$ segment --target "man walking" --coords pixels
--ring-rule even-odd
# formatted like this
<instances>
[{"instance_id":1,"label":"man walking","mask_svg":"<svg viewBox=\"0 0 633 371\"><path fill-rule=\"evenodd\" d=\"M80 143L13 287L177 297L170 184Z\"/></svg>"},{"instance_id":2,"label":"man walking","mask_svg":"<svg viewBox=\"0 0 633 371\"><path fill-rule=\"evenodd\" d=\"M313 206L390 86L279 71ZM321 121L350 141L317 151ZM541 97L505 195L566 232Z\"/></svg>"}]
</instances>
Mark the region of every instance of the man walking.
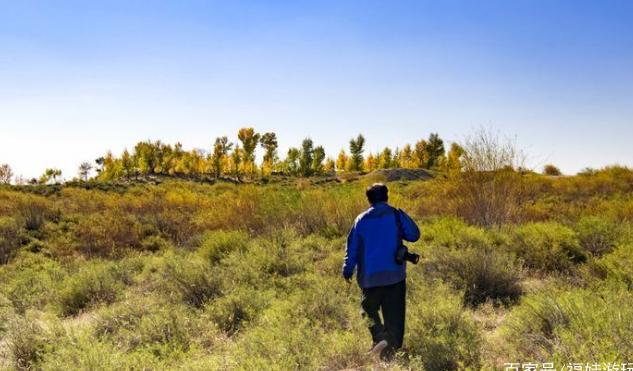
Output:
<instances>
[{"instance_id":1,"label":"man walking","mask_svg":"<svg viewBox=\"0 0 633 371\"><path fill-rule=\"evenodd\" d=\"M343 276L350 283L355 267L357 268L357 281L362 291L362 300L361 304L363 317L367 320L373 343L370 354L383 356L391 355L402 346L404 333L405 316L406 274L406 263L398 264L395 258L402 239L412 242L419 240L420 232L414 221L403 211L391 207L388 203L388 188L383 184L377 183L367 188L366 195L371 207L357 217L347 239L346 254L343 266ZM381 311L384 325L378 312Z\"/></svg>"}]
</instances>

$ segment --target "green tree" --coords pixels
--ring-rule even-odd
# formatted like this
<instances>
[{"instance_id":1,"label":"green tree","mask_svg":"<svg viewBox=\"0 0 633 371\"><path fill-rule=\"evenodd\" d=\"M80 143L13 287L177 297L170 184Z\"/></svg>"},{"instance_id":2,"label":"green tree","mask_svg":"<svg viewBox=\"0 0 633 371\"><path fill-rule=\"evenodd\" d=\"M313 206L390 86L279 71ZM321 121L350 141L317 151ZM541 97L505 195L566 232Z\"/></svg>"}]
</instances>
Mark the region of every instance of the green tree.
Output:
<instances>
[{"instance_id":1,"label":"green tree","mask_svg":"<svg viewBox=\"0 0 633 371\"><path fill-rule=\"evenodd\" d=\"M98 176L103 171L104 163L105 158L103 156L98 158L94 160L97 166L96 169Z\"/></svg>"},{"instance_id":2,"label":"green tree","mask_svg":"<svg viewBox=\"0 0 633 371\"><path fill-rule=\"evenodd\" d=\"M427 168L431 169L440 164L440 158L445 156L445 150L443 141L437 133L431 133L428 140L427 149L428 157Z\"/></svg>"},{"instance_id":3,"label":"green tree","mask_svg":"<svg viewBox=\"0 0 633 371\"><path fill-rule=\"evenodd\" d=\"M254 173L255 154L255 150L259 142L260 134L256 133L253 128L241 128L238 133L238 139L242 142L243 160L243 165L247 173L251 175Z\"/></svg>"},{"instance_id":4,"label":"green tree","mask_svg":"<svg viewBox=\"0 0 633 371\"><path fill-rule=\"evenodd\" d=\"M322 175L324 172L324 168L323 161L325 160L325 156L326 156L324 148L322 146L318 146L313 149L312 170L313 174Z\"/></svg>"},{"instance_id":5,"label":"green tree","mask_svg":"<svg viewBox=\"0 0 633 371\"><path fill-rule=\"evenodd\" d=\"M363 171L363 155L364 151L365 139L360 133L356 139L350 139L350 154L351 152L350 161L350 170L355 171Z\"/></svg>"},{"instance_id":6,"label":"green tree","mask_svg":"<svg viewBox=\"0 0 633 371\"><path fill-rule=\"evenodd\" d=\"M224 160L233 146L233 144L229 142L227 136L217 137L214 144L213 148L213 152L211 157L212 167L214 172L215 178L219 178L222 174L223 164Z\"/></svg>"},{"instance_id":7,"label":"green tree","mask_svg":"<svg viewBox=\"0 0 633 371\"><path fill-rule=\"evenodd\" d=\"M57 177L60 177L62 173L63 172L59 169L53 168L47 168L44 173L40 178L40 183L44 184L50 182L48 181L53 180L53 183L57 183Z\"/></svg>"},{"instance_id":8,"label":"green tree","mask_svg":"<svg viewBox=\"0 0 633 371\"><path fill-rule=\"evenodd\" d=\"M386 147L380 154L378 160L378 165L377 167L381 169L387 169L393 167L393 159L392 152L390 148Z\"/></svg>"},{"instance_id":9,"label":"green tree","mask_svg":"<svg viewBox=\"0 0 633 371\"><path fill-rule=\"evenodd\" d=\"M136 173L135 164L134 165L134 160L127 149L125 149L121 157L121 165L127 179L130 179L131 174Z\"/></svg>"},{"instance_id":10,"label":"green tree","mask_svg":"<svg viewBox=\"0 0 633 371\"><path fill-rule=\"evenodd\" d=\"M231 159L233 175L237 178L235 179L239 180L240 178L240 166L243 160L243 155L244 157L243 150L238 146L240 145L236 145L231 155Z\"/></svg>"},{"instance_id":11,"label":"green tree","mask_svg":"<svg viewBox=\"0 0 633 371\"><path fill-rule=\"evenodd\" d=\"M307 177L312 175L312 171L313 153L314 150L313 145L313 141L309 138L303 139L299 163L299 171L303 177Z\"/></svg>"},{"instance_id":12,"label":"green tree","mask_svg":"<svg viewBox=\"0 0 633 371\"><path fill-rule=\"evenodd\" d=\"M296 148L292 147L289 148L285 162L285 169L289 175L297 175L300 173L300 169L299 160L301 155L301 151Z\"/></svg>"},{"instance_id":13,"label":"green tree","mask_svg":"<svg viewBox=\"0 0 633 371\"><path fill-rule=\"evenodd\" d=\"M276 135L274 132L265 133L261 136L260 143L265 152L264 153L262 168L264 174L270 174L274 166L277 156L276 152L278 147L278 143Z\"/></svg>"}]
</instances>

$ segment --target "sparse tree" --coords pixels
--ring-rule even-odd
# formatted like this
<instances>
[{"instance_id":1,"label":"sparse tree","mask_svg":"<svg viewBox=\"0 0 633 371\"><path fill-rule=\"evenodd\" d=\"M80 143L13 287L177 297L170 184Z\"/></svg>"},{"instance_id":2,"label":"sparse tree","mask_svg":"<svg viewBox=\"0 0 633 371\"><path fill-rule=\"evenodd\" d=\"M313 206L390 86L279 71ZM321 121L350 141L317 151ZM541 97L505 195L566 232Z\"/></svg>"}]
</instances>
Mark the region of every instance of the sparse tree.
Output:
<instances>
[{"instance_id":1,"label":"sparse tree","mask_svg":"<svg viewBox=\"0 0 633 371\"><path fill-rule=\"evenodd\" d=\"M462 167L461 162L461 158L464 153L464 149L457 143L453 142L447 156L447 165L449 173L455 173L455 172L459 173Z\"/></svg>"},{"instance_id":2,"label":"sparse tree","mask_svg":"<svg viewBox=\"0 0 633 371\"><path fill-rule=\"evenodd\" d=\"M341 172L346 171L348 166L349 158L345 151L345 150L342 149L339 153L336 162L336 171Z\"/></svg>"},{"instance_id":3,"label":"sparse tree","mask_svg":"<svg viewBox=\"0 0 633 371\"><path fill-rule=\"evenodd\" d=\"M79 171L78 171L80 179L82 179L86 182L87 182L90 172L92 169L92 165L88 162L82 162L79 167Z\"/></svg>"},{"instance_id":4,"label":"sparse tree","mask_svg":"<svg viewBox=\"0 0 633 371\"><path fill-rule=\"evenodd\" d=\"M270 174L274 167L277 154L278 143L276 135L274 132L265 133L261 136L260 143L265 152L264 152L262 168L264 174Z\"/></svg>"},{"instance_id":5,"label":"sparse tree","mask_svg":"<svg viewBox=\"0 0 633 371\"><path fill-rule=\"evenodd\" d=\"M449 196L456 201L456 211L457 215L474 224L485 226L498 226L512 221L519 222L522 216L522 209L520 205L525 201L526 187L524 176L514 170L522 166L523 160L522 155L513 141L500 139L498 135L489 131L481 129L466 139L462 146L464 151L461 159L462 171L450 181L455 185L450 188Z\"/></svg>"},{"instance_id":6,"label":"sparse tree","mask_svg":"<svg viewBox=\"0 0 633 371\"><path fill-rule=\"evenodd\" d=\"M300 172L300 167L299 163L301 152L298 148L291 147L289 148L285 162L285 167L288 174L293 175L298 175Z\"/></svg>"},{"instance_id":7,"label":"sparse tree","mask_svg":"<svg viewBox=\"0 0 633 371\"><path fill-rule=\"evenodd\" d=\"M214 173L216 179L222 175L223 164L224 160L233 146L233 144L229 142L227 136L216 138L213 148L213 152L211 158L212 165Z\"/></svg>"},{"instance_id":8,"label":"sparse tree","mask_svg":"<svg viewBox=\"0 0 633 371\"><path fill-rule=\"evenodd\" d=\"M350 160L350 169L353 171L363 171L363 155L364 151L365 139L360 133L356 139L350 139L350 151L351 155Z\"/></svg>"},{"instance_id":9,"label":"sparse tree","mask_svg":"<svg viewBox=\"0 0 633 371\"><path fill-rule=\"evenodd\" d=\"M132 173L136 173L134 163L134 161L132 157L127 149L125 149L121 157L121 164L124 172L127 179L130 179L130 177Z\"/></svg>"},{"instance_id":10,"label":"sparse tree","mask_svg":"<svg viewBox=\"0 0 633 371\"><path fill-rule=\"evenodd\" d=\"M413 167L418 168L426 168L429 160L429 157L427 148L428 144L426 140L422 139L415 144L413 151Z\"/></svg>"},{"instance_id":11,"label":"sparse tree","mask_svg":"<svg viewBox=\"0 0 633 371\"><path fill-rule=\"evenodd\" d=\"M313 174L322 175L324 171L324 167L323 162L326 156L324 148L321 146L317 146L316 148L315 146L313 153L312 166L312 170Z\"/></svg>"},{"instance_id":12,"label":"sparse tree","mask_svg":"<svg viewBox=\"0 0 633 371\"><path fill-rule=\"evenodd\" d=\"M334 159L330 157L328 157L325 161L323 168L324 173L329 174L334 173L336 169L336 163Z\"/></svg>"},{"instance_id":13,"label":"sparse tree","mask_svg":"<svg viewBox=\"0 0 633 371\"><path fill-rule=\"evenodd\" d=\"M406 144L401 151L399 155L400 163L400 167L405 168L415 168L416 166L413 156L413 152L410 144Z\"/></svg>"},{"instance_id":14,"label":"sparse tree","mask_svg":"<svg viewBox=\"0 0 633 371\"><path fill-rule=\"evenodd\" d=\"M241 128L238 133L238 138L242 143L243 161L242 161L246 172L250 175L254 174L255 160L255 150L259 142L260 138L260 134L256 133L253 128Z\"/></svg>"},{"instance_id":15,"label":"sparse tree","mask_svg":"<svg viewBox=\"0 0 633 371\"><path fill-rule=\"evenodd\" d=\"M378 163L377 167L381 169L387 169L393 167L393 158L391 149L387 147L385 147L383 151L381 153L378 158Z\"/></svg>"},{"instance_id":16,"label":"sparse tree","mask_svg":"<svg viewBox=\"0 0 633 371\"><path fill-rule=\"evenodd\" d=\"M373 153L369 153L365 158L363 167L366 171L370 172L376 170L377 166L377 162L378 162L376 157Z\"/></svg>"},{"instance_id":17,"label":"sparse tree","mask_svg":"<svg viewBox=\"0 0 633 371\"><path fill-rule=\"evenodd\" d=\"M231 155L231 159L233 175L234 175L239 182L240 178L240 164L242 163L244 154L243 155L243 150L238 146L240 145L236 145Z\"/></svg>"},{"instance_id":18,"label":"sparse tree","mask_svg":"<svg viewBox=\"0 0 633 371\"><path fill-rule=\"evenodd\" d=\"M40 183L45 184L49 182L51 180L53 180L53 183L57 183L57 177L61 176L62 172L60 169L52 168L47 168L44 173L40 178Z\"/></svg>"},{"instance_id":19,"label":"sparse tree","mask_svg":"<svg viewBox=\"0 0 633 371\"><path fill-rule=\"evenodd\" d=\"M8 164L3 164L1 165L0 166L0 184L9 184L14 174L11 168Z\"/></svg>"}]
</instances>

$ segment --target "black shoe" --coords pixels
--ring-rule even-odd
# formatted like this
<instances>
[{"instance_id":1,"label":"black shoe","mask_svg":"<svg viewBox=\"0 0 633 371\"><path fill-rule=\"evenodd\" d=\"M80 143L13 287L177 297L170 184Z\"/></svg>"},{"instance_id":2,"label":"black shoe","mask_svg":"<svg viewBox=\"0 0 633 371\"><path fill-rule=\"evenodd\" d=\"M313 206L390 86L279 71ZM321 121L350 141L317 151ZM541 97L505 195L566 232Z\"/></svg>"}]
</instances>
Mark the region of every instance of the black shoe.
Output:
<instances>
[{"instance_id":1,"label":"black shoe","mask_svg":"<svg viewBox=\"0 0 633 371\"><path fill-rule=\"evenodd\" d=\"M383 350L387 348L389 344L388 344L387 340L381 340L381 341L377 343L369 350L367 354L371 356L380 356L383 351Z\"/></svg>"}]
</instances>

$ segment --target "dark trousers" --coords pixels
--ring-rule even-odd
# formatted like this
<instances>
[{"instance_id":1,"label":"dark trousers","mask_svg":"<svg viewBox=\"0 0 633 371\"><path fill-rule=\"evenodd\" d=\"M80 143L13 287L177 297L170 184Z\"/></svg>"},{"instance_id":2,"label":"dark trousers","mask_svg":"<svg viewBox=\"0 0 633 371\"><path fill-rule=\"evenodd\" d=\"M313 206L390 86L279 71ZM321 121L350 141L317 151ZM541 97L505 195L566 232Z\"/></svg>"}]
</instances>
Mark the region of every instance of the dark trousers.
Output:
<instances>
[{"instance_id":1,"label":"dark trousers","mask_svg":"<svg viewBox=\"0 0 633 371\"><path fill-rule=\"evenodd\" d=\"M398 349L402 346L404 333L405 319L406 285L405 280L392 285L362 289L362 299L361 304L363 317L367 320L374 344L378 343L382 340L387 340L392 350ZM384 325L380 318L379 311L381 311Z\"/></svg>"}]
</instances>

